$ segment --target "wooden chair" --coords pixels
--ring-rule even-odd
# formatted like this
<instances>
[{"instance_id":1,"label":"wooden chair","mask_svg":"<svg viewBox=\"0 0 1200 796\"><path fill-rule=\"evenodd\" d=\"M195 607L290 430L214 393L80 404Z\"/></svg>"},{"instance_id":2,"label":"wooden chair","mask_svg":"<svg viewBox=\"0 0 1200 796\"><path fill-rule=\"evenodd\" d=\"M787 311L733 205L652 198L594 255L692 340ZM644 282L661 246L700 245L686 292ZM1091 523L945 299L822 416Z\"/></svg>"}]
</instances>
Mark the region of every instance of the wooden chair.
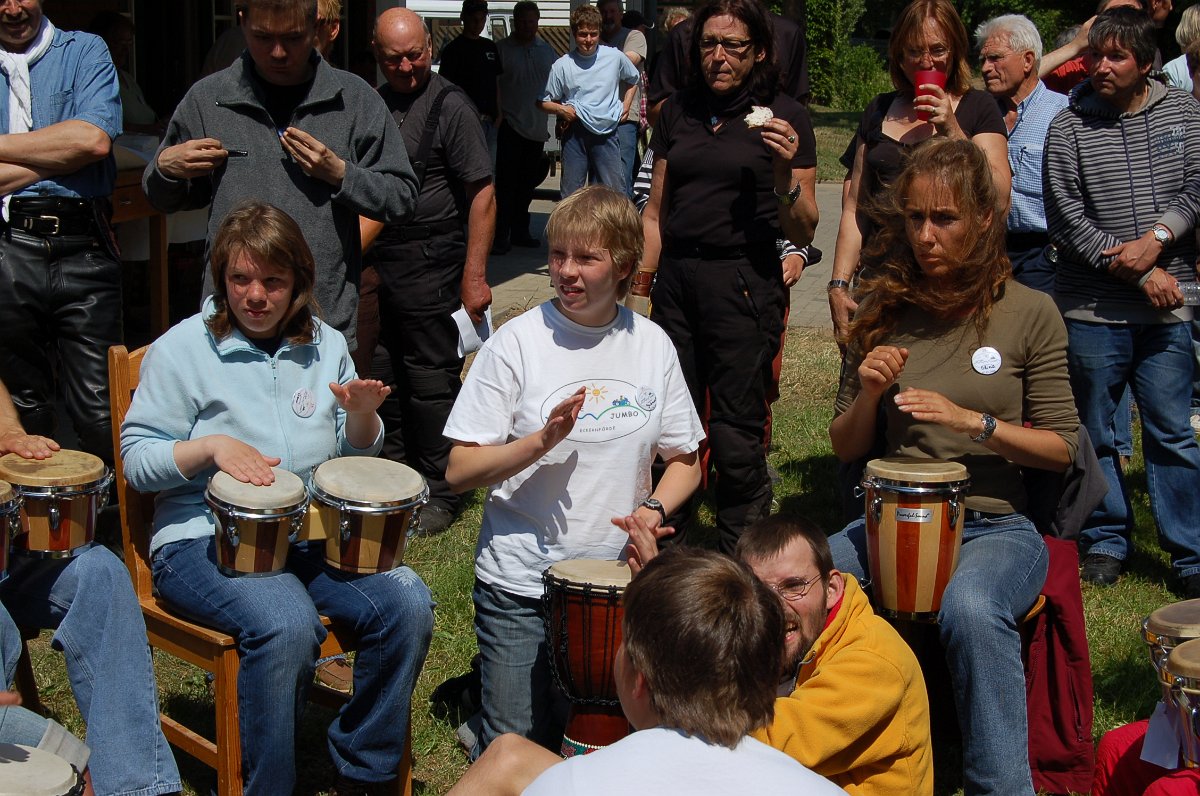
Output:
<instances>
[{"instance_id":1,"label":"wooden chair","mask_svg":"<svg viewBox=\"0 0 1200 796\"><path fill-rule=\"evenodd\" d=\"M143 614L150 646L201 668L213 675L216 719L215 741L204 737L163 713L160 717L165 736L173 744L216 771L220 796L240 795L243 789L237 691L238 655L234 637L176 616L165 602L153 594L149 558L153 495L132 490L126 481L120 454L120 430L139 382L139 372L147 347L130 352L122 345L109 348L109 379L115 466L114 486L119 500L125 558ZM356 648L355 636L322 616L329 633L320 650L321 657L339 654ZM406 745L398 770L396 793L412 796L410 715ZM347 700L347 695L314 683L311 701L336 709Z\"/></svg>"}]
</instances>

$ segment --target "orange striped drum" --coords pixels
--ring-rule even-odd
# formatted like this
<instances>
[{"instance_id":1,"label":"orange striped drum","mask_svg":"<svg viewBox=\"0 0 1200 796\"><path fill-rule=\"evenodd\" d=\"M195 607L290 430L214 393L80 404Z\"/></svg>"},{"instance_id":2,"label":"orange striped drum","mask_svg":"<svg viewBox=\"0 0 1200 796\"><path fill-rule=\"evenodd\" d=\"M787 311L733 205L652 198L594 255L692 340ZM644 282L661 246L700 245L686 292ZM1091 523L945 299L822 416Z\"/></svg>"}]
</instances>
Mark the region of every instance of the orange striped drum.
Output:
<instances>
[{"instance_id":1,"label":"orange striped drum","mask_svg":"<svg viewBox=\"0 0 1200 796\"><path fill-rule=\"evenodd\" d=\"M19 499L9 483L0 480L0 580L6 575L10 547L13 535L19 527Z\"/></svg>"},{"instance_id":2,"label":"orange striped drum","mask_svg":"<svg viewBox=\"0 0 1200 796\"><path fill-rule=\"evenodd\" d=\"M886 616L922 621L936 621L943 593L957 566L965 511L964 501L969 483L967 469L961 464L940 460L896 457L872 460L867 465L863 483L866 496L866 518L869 565L877 611Z\"/></svg>"},{"instance_id":3,"label":"orange striped drum","mask_svg":"<svg viewBox=\"0 0 1200 796\"><path fill-rule=\"evenodd\" d=\"M213 513L216 524L216 548L218 568L228 576L267 576L281 573L286 563L291 534L299 531L308 505L308 497L302 480L292 472L274 467L274 483L264 487L242 482L225 472L218 472L209 482L203 497Z\"/></svg>"},{"instance_id":4,"label":"orange striped drum","mask_svg":"<svg viewBox=\"0 0 1200 796\"><path fill-rule=\"evenodd\" d=\"M15 533L12 547L15 554L36 558L60 559L73 557L89 549L94 541L97 517L100 509L106 502L112 478L111 472L99 457L80 451L61 450L44 460L26 459L11 453L0 458L0 478L10 483L20 502L19 517L20 526Z\"/></svg>"},{"instance_id":5,"label":"orange striped drum","mask_svg":"<svg viewBox=\"0 0 1200 796\"><path fill-rule=\"evenodd\" d=\"M414 470L402 464L384 459L349 456L329 460L317 467L311 479L310 490L313 499L304 538L325 540L325 557L328 564L347 572L364 574L389 571L402 565L408 530L421 506L427 502L429 491L424 478Z\"/></svg>"},{"instance_id":6,"label":"orange striped drum","mask_svg":"<svg viewBox=\"0 0 1200 796\"><path fill-rule=\"evenodd\" d=\"M1194 769L1200 768L1200 638L1185 642L1171 650L1165 662L1166 678L1172 682L1168 707L1174 707L1180 720L1176 724L1181 744L1182 759L1186 767Z\"/></svg>"}]
</instances>

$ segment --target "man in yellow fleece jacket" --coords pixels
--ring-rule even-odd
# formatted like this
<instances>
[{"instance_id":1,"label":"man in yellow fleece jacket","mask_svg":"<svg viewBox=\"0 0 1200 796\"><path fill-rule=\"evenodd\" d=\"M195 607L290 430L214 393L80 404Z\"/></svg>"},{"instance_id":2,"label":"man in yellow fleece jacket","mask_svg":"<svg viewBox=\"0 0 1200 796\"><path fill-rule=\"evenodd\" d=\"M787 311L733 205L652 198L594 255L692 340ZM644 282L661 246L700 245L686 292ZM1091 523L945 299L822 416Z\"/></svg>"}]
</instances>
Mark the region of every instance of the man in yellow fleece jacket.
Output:
<instances>
[{"instance_id":1,"label":"man in yellow fleece jacket","mask_svg":"<svg viewBox=\"0 0 1200 796\"><path fill-rule=\"evenodd\" d=\"M788 618L785 665L772 723L751 736L781 750L854 796L928 795L934 790L928 700L919 664L908 646L885 620L875 615L855 577L835 571L824 532L805 520L776 516L754 524L740 538L735 552L764 583L780 594Z\"/></svg>"}]
</instances>

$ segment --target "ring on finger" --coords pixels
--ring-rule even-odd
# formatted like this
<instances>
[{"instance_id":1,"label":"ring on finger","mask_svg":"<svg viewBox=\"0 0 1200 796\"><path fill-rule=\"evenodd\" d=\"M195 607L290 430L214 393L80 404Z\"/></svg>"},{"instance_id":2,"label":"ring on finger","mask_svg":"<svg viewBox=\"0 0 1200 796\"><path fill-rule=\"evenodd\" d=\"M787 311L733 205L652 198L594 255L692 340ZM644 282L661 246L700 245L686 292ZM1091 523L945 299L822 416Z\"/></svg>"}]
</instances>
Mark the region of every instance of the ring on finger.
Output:
<instances>
[{"instance_id":1,"label":"ring on finger","mask_svg":"<svg viewBox=\"0 0 1200 796\"><path fill-rule=\"evenodd\" d=\"M794 135L789 135L787 138L788 143L795 143L796 139Z\"/></svg>"}]
</instances>

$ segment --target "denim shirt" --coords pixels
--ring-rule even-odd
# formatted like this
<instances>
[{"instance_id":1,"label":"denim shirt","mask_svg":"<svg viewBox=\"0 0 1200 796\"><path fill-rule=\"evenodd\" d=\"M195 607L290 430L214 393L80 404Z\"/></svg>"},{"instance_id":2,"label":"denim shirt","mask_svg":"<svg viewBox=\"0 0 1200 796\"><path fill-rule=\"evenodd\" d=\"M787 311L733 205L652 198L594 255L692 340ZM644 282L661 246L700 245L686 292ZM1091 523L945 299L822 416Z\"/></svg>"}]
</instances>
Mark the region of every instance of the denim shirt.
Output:
<instances>
[{"instance_id":1,"label":"denim shirt","mask_svg":"<svg viewBox=\"0 0 1200 796\"><path fill-rule=\"evenodd\" d=\"M90 34L56 29L50 49L30 69L33 129L37 130L66 120L77 120L91 123L113 138L121 133L122 110L120 105L118 76L106 46L101 38ZM38 181L17 193L23 196L57 196L92 198L107 196L112 193L116 170L112 154L105 158L87 165L74 172ZM9 113L8 78L0 73L0 133L8 133Z\"/></svg>"},{"instance_id":2,"label":"denim shirt","mask_svg":"<svg viewBox=\"0 0 1200 796\"><path fill-rule=\"evenodd\" d=\"M1042 196L1042 174L1043 152L1051 120L1069 103L1066 96L1050 90L1040 81L1030 95L1017 105L1017 121L1008 137L1008 153L1012 176L1011 205L1007 223L1010 232L1045 232L1047 228ZM1007 111L1002 103L1001 112Z\"/></svg>"}]
</instances>

